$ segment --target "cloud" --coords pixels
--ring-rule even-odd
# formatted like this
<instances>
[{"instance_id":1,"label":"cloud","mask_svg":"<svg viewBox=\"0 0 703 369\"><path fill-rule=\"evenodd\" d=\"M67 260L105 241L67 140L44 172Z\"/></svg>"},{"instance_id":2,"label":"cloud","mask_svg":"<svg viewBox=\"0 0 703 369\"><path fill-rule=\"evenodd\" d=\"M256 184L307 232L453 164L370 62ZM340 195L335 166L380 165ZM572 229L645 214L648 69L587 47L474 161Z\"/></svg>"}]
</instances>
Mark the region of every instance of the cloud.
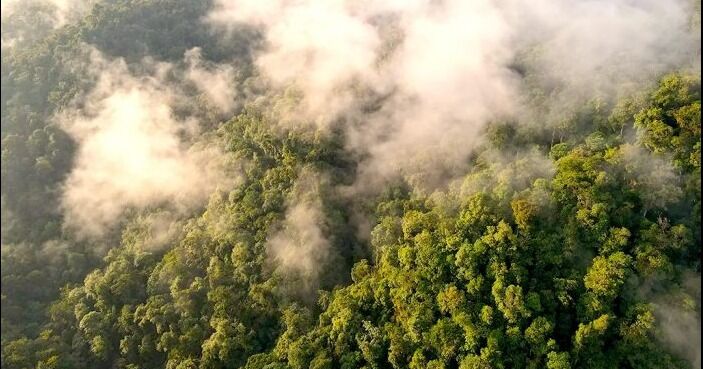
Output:
<instances>
[{"instance_id":1,"label":"cloud","mask_svg":"<svg viewBox=\"0 0 703 369\"><path fill-rule=\"evenodd\" d=\"M698 57L696 45L701 37L689 28L693 2L682 0L670 1L648 0L595 0L591 1L571 0L548 1L540 0L528 3L510 0L504 8L512 27L521 31L516 36L516 45L538 45L540 50L536 58L536 65L542 73L566 83L569 89L601 90L610 90L649 81L658 74L687 63L693 66Z\"/></svg>"},{"instance_id":2,"label":"cloud","mask_svg":"<svg viewBox=\"0 0 703 369\"><path fill-rule=\"evenodd\" d=\"M352 91L346 87L356 78L368 78L376 59L375 49L380 46L380 39L374 27L350 12L344 1L279 1L263 2L239 1L217 1L215 8L207 18L208 22L217 27L228 29L244 22L264 27L266 31L267 50L256 58L256 65L274 87L284 88L292 84L303 93L303 99L294 111L287 112L294 119L300 121L311 120L324 127L340 112L349 107L353 100Z\"/></svg>"},{"instance_id":3,"label":"cloud","mask_svg":"<svg viewBox=\"0 0 703 369\"><path fill-rule=\"evenodd\" d=\"M76 106L59 114L57 118L61 125L78 143L75 163L64 185L62 203L67 226L89 236L99 236L113 225L127 209L166 206L185 212L203 203L218 186L229 186L233 182L224 175L224 157L216 145L194 145L187 140L189 133L197 131L197 122L192 119L176 117L171 106L178 99L178 91L163 83L163 76L171 66L164 64L155 64L156 75L139 78L132 75L123 60L106 60L94 49L91 54L91 73L97 76L97 84L91 92L76 99Z\"/></svg>"},{"instance_id":4,"label":"cloud","mask_svg":"<svg viewBox=\"0 0 703 369\"><path fill-rule=\"evenodd\" d=\"M670 158L659 156L638 146L629 144L625 144L620 147L620 163L625 172L625 178L630 186L636 189L641 196L644 203L645 209L658 208L663 208L679 200L683 194L680 186L681 180L671 162Z\"/></svg>"},{"instance_id":5,"label":"cloud","mask_svg":"<svg viewBox=\"0 0 703 369\"><path fill-rule=\"evenodd\" d=\"M176 212L165 210L161 210L138 215L125 227L125 231L122 238L124 243L134 243L134 246L143 250L154 251L162 251L175 242L183 235L183 228L184 222L181 215Z\"/></svg>"},{"instance_id":6,"label":"cloud","mask_svg":"<svg viewBox=\"0 0 703 369\"><path fill-rule=\"evenodd\" d=\"M670 293L663 296L659 296L654 299L653 305L659 331L658 337L672 352L689 361L694 369L701 369L701 321L700 317L701 299L700 291L701 279L699 274L689 272L685 276L682 287L684 293Z\"/></svg>"},{"instance_id":7,"label":"cloud","mask_svg":"<svg viewBox=\"0 0 703 369\"><path fill-rule=\"evenodd\" d=\"M274 261L285 271L299 273L307 279L315 279L318 272L318 267L328 254L329 244L320 227L320 223L322 219L319 203L313 202L293 203L286 212L282 231L270 238L268 242L268 249Z\"/></svg>"},{"instance_id":8,"label":"cloud","mask_svg":"<svg viewBox=\"0 0 703 369\"><path fill-rule=\"evenodd\" d=\"M319 194L320 186L324 185L325 180L310 170L302 170L297 180L287 206L284 219L279 229L267 239L267 252L276 269L283 274L303 281L305 290L317 285L319 277L324 270L331 257L330 243L325 234L325 219Z\"/></svg>"},{"instance_id":9,"label":"cloud","mask_svg":"<svg viewBox=\"0 0 703 369\"><path fill-rule=\"evenodd\" d=\"M0 6L0 10L2 14L2 48L11 47L18 43L35 42L47 36L49 32L83 16L93 4L94 0L3 0Z\"/></svg>"},{"instance_id":10,"label":"cloud","mask_svg":"<svg viewBox=\"0 0 703 369\"><path fill-rule=\"evenodd\" d=\"M325 129L341 120L348 137L347 146L366 158L361 164L359 184L379 183L403 173L423 173L429 187L465 170L467 156L481 140L481 131L488 122L506 119L523 121L530 115L525 96L527 83L514 67L518 63L532 71L538 86L551 94L547 108L557 115L596 93L616 94L626 85L631 90L670 68L696 64L698 35L690 30L690 5L687 1L571 0L527 2L513 0L445 1L325 1L309 0L260 2L248 0L218 1L206 19L213 27L231 29L243 23L259 27L265 36L266 44L256 57L256 66L274 88L300 91L292 120L287 109L279 119L313 122L313 127ZM549 117L540 124L551 124Z\"/></svg>"},{"instance_id":11,"label":"cloud","mask_svg":"<svg viewBox=\"0 0 703 369\"><path fill-rule=\"evenodd\" d=\"M185 52L184 59L187 66L186 73L186 78L195 85L198 90L202 93L220 109L224 113L232 112L236 106L237 96L235 86L235 75L234 66L225 64L210 65L203 60L200 48L193 48Z\"/></svg>"},{"instance_id":12,"label":"cloud","mask_svg":"<svg viewBox=\"0 0 703 369\"><path fill-rule=\"evenodd\" d=\"M362 123L351 128L351 147L369 152L371 159L362 165L362 173L368 173L365 178L379 178L379 172L392 176L396 173L423 173L425 184L431 187L441 179L464 173L466 157L479 141L480 131L486 122L508 115L512 112L516 79L516 75L507 68L512 54L505 46L509 31L499 12L487 2L458 2L450 1L441 6L426 4L402 13L399 22L403 40L387 58L382 73L389 78L395 92L385 101L383 106Z\"/></svg>"},{"instance_id":13,"label":"cloud","mask_svg":"<svg viewBox=\"0 0 703 369\"><path fill-rule=\"evenodd\" d=\"M537 179L548 179L552 178L556 170L552 161L537 150L521 151L510 155L492 149L482 152L479 159L485 166L485 170L474 173L464 178L457 189L460 198L465 198L478 193L490 193L497 194L523 191L531 187ZM541 205L547 205L546 201Z\"/></svg>"}]
</instances>

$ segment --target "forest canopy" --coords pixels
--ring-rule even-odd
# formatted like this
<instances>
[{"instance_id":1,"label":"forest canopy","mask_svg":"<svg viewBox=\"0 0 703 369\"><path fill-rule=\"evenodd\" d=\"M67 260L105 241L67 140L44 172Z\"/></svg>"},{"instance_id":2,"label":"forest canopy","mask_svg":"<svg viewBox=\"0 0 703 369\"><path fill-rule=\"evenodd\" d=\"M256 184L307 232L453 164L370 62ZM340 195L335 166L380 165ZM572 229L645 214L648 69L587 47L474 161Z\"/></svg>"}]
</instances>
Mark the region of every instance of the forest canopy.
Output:
<instances>
[{"instance_id":1,"label":"forest canopy","mask_svg":"<svg viewBox=\"0 0 703 369\"><path fill-rule=\"evenodd\" d=\"M4 369L300 369L701 368L701 151L700 0L428 1L271 0L2 0L1 189L1 364Z\"/></svg>"}]
</instances>

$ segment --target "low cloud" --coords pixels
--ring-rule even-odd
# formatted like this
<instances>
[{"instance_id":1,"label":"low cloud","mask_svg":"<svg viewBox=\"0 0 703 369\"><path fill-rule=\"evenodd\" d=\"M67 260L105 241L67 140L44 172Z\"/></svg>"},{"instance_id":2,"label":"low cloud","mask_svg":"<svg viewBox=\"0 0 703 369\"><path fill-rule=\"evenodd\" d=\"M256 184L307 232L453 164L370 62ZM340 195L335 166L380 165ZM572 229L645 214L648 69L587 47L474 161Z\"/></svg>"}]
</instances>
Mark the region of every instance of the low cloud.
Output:
<instances>
[{"instance_id":1,"label":"low cloud","mask_svg":"<svg viewBox=\"0 0 703 369\"><path fill-rule=\"evenodd\" d=\"M324 236L320 226L322 219L322 214L318 203L312 202L294 203L286 212L282 230L269 239L268 244L270 253L273 259L284 271L299 273L306 279L315 279L318 273L318 269L326 258L329 248L329 243Z\"/></svg>"},{"instance_id":2,"label":"low cloud","mask_svg":"<svg viewBox=\"0 0 703 369\"><path fill-rule=\"evenodd\" d=\"M188 134L197 130L197 122L192 119L176 117L171 107L178 96L176 91L164 84L161 77L170 66L164 64L156 66L156 76L138 77L132 75L123 60L108 61L93 49L91 57L92 72L97 76L97 85L88 95L79 97L80 105L61 113L57 118L61 125L78 143L75 165L64 184L62 202L66 225L84 235L99 236L118 220L126 209L165 206L182 212L204 203L209 194L219 186L229 186L233 182L224 175L223 156L215 144L204 148L188 143Z\"/></svg>"},{"instance_id":3,"label":"low cloud","mask_svg":"<svg viewBox=\"0 0 703 369\"><path fill-rule=\"evenodd\" d=\"M641 194L645 209L662 208L679 200L683 195L680 184L682 180L674 168L670 159L664 156L657 155L638 146L627 144L623 144L620 149L620 162L625 172L625 177L631 187L637 190L637 193Z\"/></svg>"},{"instance_id":4,"label":"low cloud","mask_svg":"<svg viewBox=\"0 0 703 369\"><path fill-rule=\"evenodd\" d=\"M183 57L187 66L186 73L186 78L218 108L224 113L232 112L236 106L237 100L237 96L235 86L235 72L233 66L225 64L210 64L203 60L200 48L194 48L187 51Z\"/></svg>"},{"instance_id":5,"label":"low cloud","mask_svg":"<svg viewBox=\"0 0 703 369\"><path fill-rule=\"evenodd\" d=\"M672 293L655 298L653 304L659 332L659 339L674 353L688 360L694 369L701 369L701 296L700 292L701 278L699 274L689 273L684 278L681 293Z\"/></svg>"},{"instance_id":6,"label":"low cloud","mask_svg":"<svg viewBox=\"0 0 703 369\"><path fill-rule=\"evenodd\" d=\"M365 187L408 173L422 178L426 187L444 183L465 170L466 158L481 140L482 129L490 122L503 120L526 121L542 115L541 125L555 124L581 101L594 95L612 96L626 93L649 82L660 73L677 67L698 65L697 45L701 37L690 27L691 4L685 0L665 2L653 0L580 1L572 0L526 2L513 0L503 1L398 1L392 0L355 2L342 0L322 1L312 0L263 2L247 0L217 1L206 20L215 28L233 29L243 23L259 28L265 36L265 44L255 57L255 63L264 78L276 89L297 93L281 93L281 96L297 96L294 109L282 110L281 121L301 121L323 130L341 122L346 133L348 148L363 156L357 187ZM535 88L548 95L538 114L527 107L534 104L526 95ZM525 81L521 69L530 71L533 80Z\"/></svg>"},{"instance_id":7,"label":"low cloud","mask_svg":"<svg viewBox=\"0 0 703 369\"><path fill-rule=\"evenodd\" d=\"M324 182L319 176L309 170L302 170L290 198L281 227L267 241L268 254L276 269L284 275L297 279L302 280L305 285L303 289L309 289L317 285L319 278L331 256L330 243L325 234L325 219L319 194L320 187Z\"/></svg>"},{"instance_id":8,"label":"low cloud","mask_svg":"<svg viewBox=\"0 0 703 369\"><path fill-rule=\"evenodd\" d=\"M91 8L95 0L3 0L0 6L2 17L2 48L11 47L17 44L35 42L47 36L49 32L81 17Z\"/></svg>"}]
</instances>

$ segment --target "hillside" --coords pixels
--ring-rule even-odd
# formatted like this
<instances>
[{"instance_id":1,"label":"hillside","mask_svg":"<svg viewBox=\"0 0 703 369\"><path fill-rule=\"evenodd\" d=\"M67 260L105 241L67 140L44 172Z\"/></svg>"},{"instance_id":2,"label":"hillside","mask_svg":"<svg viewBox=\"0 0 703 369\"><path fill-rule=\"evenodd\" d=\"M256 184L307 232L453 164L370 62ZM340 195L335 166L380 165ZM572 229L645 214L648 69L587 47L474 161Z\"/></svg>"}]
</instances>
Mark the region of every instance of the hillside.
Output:
<instances>
[{"instance_id":1,"label":"hillside","mask_svg":"<svg viewBox=\"0 0 703 369\"><path fill-rule=\"evenodd\" d=\"M701 155L700 0L425 1L79 0L2 0L2 246L2 369L41 369L266 369L701 368Z\"/></svg>"}]
</instances>

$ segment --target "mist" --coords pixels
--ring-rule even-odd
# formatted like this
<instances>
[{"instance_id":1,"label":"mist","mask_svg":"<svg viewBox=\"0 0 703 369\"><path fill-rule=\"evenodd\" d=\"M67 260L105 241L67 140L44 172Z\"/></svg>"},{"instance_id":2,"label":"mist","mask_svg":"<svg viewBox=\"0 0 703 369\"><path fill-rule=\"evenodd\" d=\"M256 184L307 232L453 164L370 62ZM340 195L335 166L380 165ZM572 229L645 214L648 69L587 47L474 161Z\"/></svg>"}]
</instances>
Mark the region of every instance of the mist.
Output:
<instances>
[{"instance_id":1,"label":"mist","mask_svg":"<svg viewBox=\"0 0 703 369\"><path fill-rule=\"evenodd\" d=\"M82 17L93 4L95 0L3 0L0 10L3 18L2 45L3 49L20 44L29 44L39 40L50 32Z\"/></svg>"},{"instance_id":2,"label":"mist","mask_svg":"<svg viewBox=\"0 0 703 369\"><path fill-rule=\"evenodd\" d=\"M692 21L692 1L621 0L609 1L414 1L353 2L304 0L291 2L219 1L206 20L214 27L228 29L242 22L262 29L266 43L254 60L263 78L275 88L299 92L299 103L294 110L283 111L278 119L322 131L339 126L347 134L346 148L362 157L354 185L341 189L346 196L376 191L401 176L418 191L426 194L455 182L469 170L468 156L483 142L487 124L508 122L547 131L575 115L578 108L595 97L608 103L650 87L660 74L676 68L700 71L699 30ZM529 188L534 178L550 178L553 172L551 161L538 152L511 154L497 151L482 154L484 162L494 167L497 178L467 178L461 187L461 193ZM669 161L630 145L623 148L621 161L633 186L644 192L645 207L662 207L679 200L678 177ZM285 266L309 271L309 255L324 242L314 221L317 215L313 208L297 204L287 214L287 227L308 237L306 249L295 249L279 235L271 243L277 260ZM532 79L523 79L527 70Z\"/></svg>"},{"instance_id":3,"label":"mist","mask_svg":"<svg viewBox=\"0 0 703 369\"><path fill-rule=\"evenodd\" d=\"M299 111L283 113L282 120L292 119L304 125L324 128L341 121L348 134L348 148L368 157L362 164L358 185L383 182L402 173L423 173L427 188L447 183L447 176L457 176L466 171L466 157L481 141L482 129L492 121L514 121L545 126L557 123L571 109L594 95L612 99L647 85L660 73L674 67L698 68L700 56L692 52L700 38L691 22L692 3L685 1L579 1L575 0L526 2L514 1L461 1L359 2L306 0L292 2L218 1L205 20L214 27L227 29L243 23L258 27L265 32L266 44L254 63L274 87L298 90L302 96ZM528 93L534 87L551 96L543 119L535 123ZM533 71L537 81L523 81L516 65ZM369 101L376 101L372 109L367 108Z\"/></svg>"},{"instance_id":4,"label":"mist","mask_svg":"<svg viewBox=\"0 0 703 369\"><path fill-rule=\"evenodd\" d=\"M186 79L195 85L198 90L202 93L223 113L232 113L237 105L237 93L235 89L236 84L234 67L226 64L220 65L209 65L202 59L202 52L200 48L194 48L187 51L184 55L184 60L187 66L186 73Z\"/></svg>"},{"instance_id":5,"label":"mist","mask_svg":"<svg viewBox=\"0 0 703 369\"><path fill-rule=\"evenodd\" d=\"M659 330L657 335L666 347L687 360L694 369L701 369L701 275L691 271L686 271L680 288L650 297Z\"/></svg>"},{"instance_id":6,"label":"mist","mask_svg":"<svg viewBox=\"0 0 703 369\"><path fill-rule=\"evenodd\" d=\"M56 118L63 127L79 143L75 163L63 187L62 205L66 226L89 236L100 236L119 219L126 209L165 206L182 213L203 203L218 186L225 188L233 184L234 177L226 178L223 155L216 145L206 146L188 143L188 137L198 132L198 122L191 117L182 118L175 115L172 107L178 99L178 90L169 87L162 76L171 66L164 64L156 65L156 76L133 77L123 60L107 60L94 49L91 53L91 70L97 77L97 84L88 94L79 96L77 107L60 112ZM195 73L194 66L190 65L190 72Z\"/></svg>"},{"instance_id":7,"label":"mist","mask_svg":"<svg viewBox=\"0 0 703 369\"><path fill-rule=\"evenodd\" d=\"M626 177L629 181L632 187L642 192L644 204L646 209L655 208L663 208L667 205L675 202L681 198L682 192L678 185L681 181L680 177L676 172L671 163L671 159L664 156L658 156L637 146L626 144L621 149L621 163L626 173Z\"/></svg>"},{"instance_id":8,"label":"mist","mask_svg":"<svg viewBox=\"0 0 703 369\"><path fill-rule=\"evenodd\" d=\"M320 195L320 187L325 185L326 180L313 170L309 168L303 168L300 172L287 202L284 218L276 231L267 240L267 252L270 260L274 266L284 277L303 282L304 286L298 286L299 292L308 293L319 285L319 277L326 267L331 257L331 246L326 234L327 230Z\"/></svg>"},{"instance_id":9,"label":"mist","mask_svg":"<svg viewBox=\"0 0 703 369\"><path fill-rule=\"evenodd\" d=\"M295 368L642 367L700 367L700 20L700 0L175 0L2 0L2 225L2 367L141 368Z\"/></svg>"}]
</instances>

